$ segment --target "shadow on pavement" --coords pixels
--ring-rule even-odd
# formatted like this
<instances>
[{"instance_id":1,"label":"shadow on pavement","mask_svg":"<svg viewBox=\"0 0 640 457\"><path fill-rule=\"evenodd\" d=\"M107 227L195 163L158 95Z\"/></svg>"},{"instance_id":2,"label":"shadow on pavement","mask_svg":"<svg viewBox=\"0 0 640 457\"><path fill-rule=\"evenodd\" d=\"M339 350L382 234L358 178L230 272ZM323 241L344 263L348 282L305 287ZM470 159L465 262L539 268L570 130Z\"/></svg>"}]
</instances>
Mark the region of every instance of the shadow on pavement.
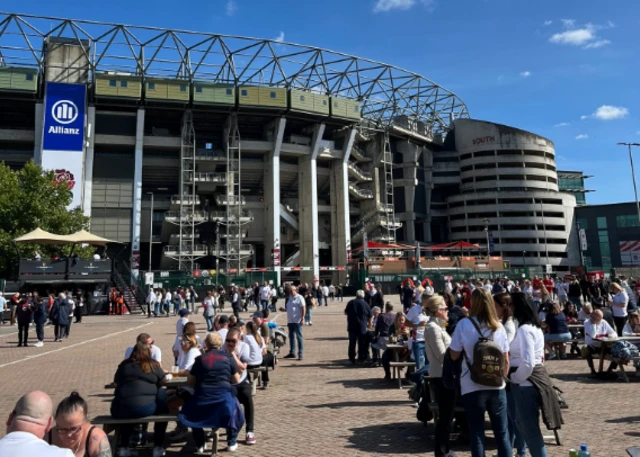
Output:
<instances>
[{"instance_id":1,"label":"shadow on pavement","mask_svg":"<svg viewBox=\"0 0 640 457\"><path fill-rule=\"evenodd\" d=\"M579 374L571 373L557 373L549 375L551 378L567 382L577 382L587 384L604 384L614 382L618 380L605 380L597 378L593 378L587 373L577 373Z\"/></svg>"},{"instance_id":2,"label":"shadow on pavement","mask_svg":"<svg viewBox=\"0 0 640 457\"><path fill-rule=\"evenodd\" d=\"M393 407L402 406L411 406L411 403L407 400L382 400L378 401L362 402L351 401L332 403L321 404L315 405L308 405L305 407L312 409L320 409L322 408L337 409L354 407L358 408L361 407L374 407L395 406Z\"/></svg>"},{"instance_id":3,"label":"shadow on pavement","mask_svg":"<svg viewBox=\"0 0 640 457\"><path fill-rule=\"evenodd\" d=\"M348 341L348 337L344 337L340 336L341 337L317 337L308 339L308 340L313 341Z\"/></svg>"},{"instance_id":4,"label":"shadow on pavement","mask_svg":"<svg viewBox=\"0 0 640 457\"><path fill-rule=\"evenodd\" d=\"M397 380L384 380L381 376L380 378L368 379L356 379L329 381L328 384L342 384L346 388L358 388L364 390L385 390L391 388L397 389Z\"/></svg>"},{"instance_id":5,"label":"shadow on pavement","mask_svg":"<svg viewBox=\"0 0 640 457\"><path fill-rule=\"evenodd\" d=\"M640 416L632 416L630 417L625 417L613 419L609 419L604 422L608 423L621 423L640 422Z\"/></svg>"},{"instance_id":6,"label":"shadow on pavement","mask_svg":"<svg viewBox=\"0 0 640 457\"><path fill-rule=\"evenodd\" d=\"M384 424L348 429L353 434L347 438L349 448L354 448L362 452L377 453L388 455L414 453L422 455L433 452L433 444L431 439L429 439L428 429L421 423L416 421L412 422L404 422L388 424Z\"/></svg>"}]
</instances>

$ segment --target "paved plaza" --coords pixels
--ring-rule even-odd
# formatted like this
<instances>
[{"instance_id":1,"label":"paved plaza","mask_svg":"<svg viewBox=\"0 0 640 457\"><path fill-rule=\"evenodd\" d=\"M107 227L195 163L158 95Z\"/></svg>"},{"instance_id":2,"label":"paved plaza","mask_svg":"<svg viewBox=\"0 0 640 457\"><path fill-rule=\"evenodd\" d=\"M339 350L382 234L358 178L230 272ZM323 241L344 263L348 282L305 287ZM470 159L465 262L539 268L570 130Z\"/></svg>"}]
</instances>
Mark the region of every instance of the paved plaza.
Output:
<instances>
[{"instance_id":1,"label":"paved plaza","mask_svg":"<svg viewBox=\"0 0 640 457\"><path fill-rule=\"evenodd\" d=\"M332 302L314 311L313 326L304 328L305 349L303 362L280 359L267 392L259 390L255 398L257 446L245 446L242 432L238 455L279 457L284 456L396 456L432 453L433 423L425 427L415 419L416 410L408 399L407 389L399 390L396 383L383 381L382 368L354 368L348 365L344 310L345 303ZM108 413L112 392L104 389L105 384L110 382L127 346L131 345L139 332L149 332L162 350L165 367L172 365L171 347L175 337L175 317L150 319L139 316L94 316L85 318L82 324L72 324L70 338L62 343L53 343L53 327L47 327L45 347L17 348L17 327L0 327L0 419L4 421L19 396L28 391L38 389L48 392L56 403L73 390L78 390L89 403L90 416ZM549 456L566 457L569 449L587 441L594 456L624 456L624 448L640 444L640 398L637 393L640 379L632 377L630 383L592 381L587 375L588 369L584 360L551 360L546 366L564 393L571 409L564 410L563 447L548 445ZM195 446L190 441L169 447L167 456L192 455ZM199 332L203 337L206 329L202 315L194 315L191 320L197 323ZM286 325L286 315L273 314L279 325ZM455 449L459 456L470 456L464 446Z\"/></svg>"}]
</instances>

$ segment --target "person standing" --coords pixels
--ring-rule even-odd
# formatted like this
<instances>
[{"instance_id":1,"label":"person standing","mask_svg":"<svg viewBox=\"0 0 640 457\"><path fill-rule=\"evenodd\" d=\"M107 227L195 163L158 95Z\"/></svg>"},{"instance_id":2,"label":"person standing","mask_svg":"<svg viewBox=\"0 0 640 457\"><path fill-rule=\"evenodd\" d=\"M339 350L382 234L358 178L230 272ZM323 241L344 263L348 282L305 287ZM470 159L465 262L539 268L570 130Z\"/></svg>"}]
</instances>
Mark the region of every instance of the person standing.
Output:
<instances>
[{"instance_id":1,"label":"person standing","mask_svg":"<svg viewBox=\"0 0 640 457\"><path fill-rule=\"evenodd\" d=\"M28 336L29 326L31 321L32 315L32 308L30 302L31 298L26 297L22 297L17 307L17 315L19 342L17 347L28 347Z\"/></svg>"},{"instance_id":2,"label":"person standing","mask_svg":"<svg viewBox=\"0 0 640 457\"><path fill-rule=\"evenodd\" d=\"M232 285L231 290L230 298L233 312L237 319L241 319L239 314L242 307L242 302L238 288L234 285Z\"/></svg>"},{"instance_id":3,"label":"person standing","mask_svg":"<svg viewBox=\"0 0 640 457\"><path fill-rule=\"evenodd\" d=\"M429 364L429 376L434 387L436 399L431 399L437 401L439 414L436 423L434 450L436 457L456 457L450 447L449 437L455 409L456 392L447 388L442 381L443 367L446 352L451 342L451 338L443 326L448 318L448 307L443 297L436 295L427 299L424 307L430 317L429 321L425 330L426 354Z\"/></svg>"},{"instance_id":4,"label":"person standing","mask_svg":"<svg viewBox=\"0 0 640 457\"><path fill-rule=\"evenodd\" d=\"M620 284L613 282L610 287L610 290L613 295L613 298L611 302L611 308L616 329L618 336L622 336L622 331L627 321L629 298L628 294Z\"/></svg>"},{"instance_id":5,"label":"person standing","mask_svg":"<svg viewBox=\"0 0 640 457\"><path fill-rule=\"evenodd\" d=\"M48 299L39 297L34 300L34 308L33 317L36 329L36 335L38 342L33 346L38 347L43 347L44 343L44 328L47 321L48 314L47 309L47 305Z\"/></svg>"},{"instance_id":6,"label":"person standing","mask_svg":"<svg viewBox=\"0 0 640 457\"><path fill-rule=\"evenodd\" d=\"M0 321L3 326L5 324L4 313L6 309L7 301L4 297L2 292L0 292Z\"/></svg>"},{"instance_id":7,"label":"person standing","mask_svg":"<svg viewBox=\"0 0 640 457\"><path fill-rule=\"evenodd\" d=\"M356 291L356 298L348 302L344 312L347 317L347 329L349 337L348 354L348 358L352 364L356 364L356 343L357 345L357 362L361 363L365 363L368 357L368 347L366 343L367 328L371 325L372 315L371 309L364 299L365 295L363 290Z\"/></svg>"},{"instance_id":8,"label":"person standing","mask_svg":"<svg viewBox=\"0 0 640 457\"><path fill-rule=\"evenodd\" d=\"M64 293L60 293L58 297L55 300L51 308L49 315L51 322L54 326L54 342L61 342L66 334L66 329L69 319L68 314L68 304Z\"/></svg>"},{"instance_id":9,"label":"person standing","mask_svg":"<svg viewBox=\"0 0 640 457\"><path fill-rule=\"evenodd\" d=\"M376 292L372 297L371 300L371 306L372 308L376 306L380 308L381 310L384 309L384 294L383 294L381 285L377 284L379 285L375 286Z\"/></svg>"},{"instance_id":10,"label":"person standing","mask_svg":"<svg viewBox=\"0 0 640 457\"><path fill-rule=\"evenodd\" d=\"M84 308L84 297L81 290L78 290L76 294L76 305L74 311L75 323L82 323L82 319Z\"/></svg>"},{"instance_id":11,"label":"person standing","mask_svg":"<svg viewBox=\"0 0 640 457\"><path fill-rule=\"evenodd\" d=\"M263 312L268 307L271 294L271 290L267 282L264 282L263 286L259 288L259 294L261 309Z\"/></svg>"},{"instance_id":12,"label":"person standing","mask_svg":"<svg viewBox=\"0 0 640 457\"><path fill-rule=\"evenodd\" d=\"M336 288L336 297L342 302L344 299L343 288L342 284L339 284Z\"/></svg>"},{"instance_id":13,"label":"person standing","mask_svg":"<svg viewBox=\"0 0 640 457\"><path fill-rule=\"evenodd\" d=\"M335 300L335 286L332 284L330 284L329 287L329 296L332 302Z\"/></svg>"},{"instance_id":14,"label":"person standing","mask_svg":"<svg viewBox=\"0 0 640 457\"><path fill-rule=\"evenodd\" d=\"M287 316L290 350L288 355L283 358L288 359L292 359L296 357L296 341L297 339L298 360L302 360L303 356L303 347L302 326L304 322L304 318L306 311L306 305L304 299L297 292L297 288L291 284L289 287L289 297L285 304L285 308L281 308L281 311L286 312Z\"/></svg>"},{"instance_id":15,"label":"person standing","mask_svg":"<svg viewBox=\"0 0 640 457\"><path fill-rule=\"evenodd\" d=\"M207 331L210 332L214 330L213 322L215 315L216 302L216 298L211 291L208 291L206 296L203 302L203 306L204 310L203 313L206 323L207 327Z\"/></svg>"},{"instance_id":16,"label":"person standing","mask_svg":"<svg viewBox=\"0 0 640 457\"><path fill-rule=\"evenodd\" d=\"M512 448L509 442L506 393L504 379L509 370L509 346L506 333L497 316L494 303L489 291L477 287L471 294L470 318L461 320L456 327L450 347L451 359L455 361L462 357L461 394L469 428L471 453L472 457L483 457L485 453L485 411L489 415L498 452L498 457L512 457ZM482 356L481 362L473 364L477 356ZM482 363L490 359L492 363Z\"/></svg>"},{"instance_id":17,"label":"person standing","mask_svg":"<svg viewBox=\"0 0 640 457\"><path fill-rule=\"evenodd\" d=\"M328 306L329 289L325 282L325 284L321 287L322 296L324 300L324 305L327 306ZM320 303L317 304L320 306Z\"/></svg>"},{"instance_id":18,"label":"person standing","mask_svg":"<svg viewBox=\"0 0 640 457\"><path fill-rule=\"evenodd\" d=\"M190 299L190 309L194 314L198 314L198 309L195 304L196 304L196 301L199 297L193 286L194 285L190 285L188 290Z\"/></svg>"},{"instance_id":19,"label":"person standing","mask_svg":"<svg viewBox=\"0 0 640 457\"><path fill-rule=\"evenodd\" d=\"M156 308L157 298L154 290L153 287L150 287L148 297L147 295L146 301L148 308L148 318L150 318L152 314L152 312L156 318L157 316L157 310Z\"/></svg>"},{"instance_id":20,"label":"person standing","mask_svg":"<svg viewBox=\"0 0 640 457\"><path fill-rule=\"evenodd\" d=\"M19 455L45 457L74 457L74 453L68 449L62 449L48 444L43 439L53 426L53 404L49 396L45 392L34 391L26 394L19 399L9 416L7 422L7 434L0 441L0 456L15 456Z\"/></svg>"}]
</instances>

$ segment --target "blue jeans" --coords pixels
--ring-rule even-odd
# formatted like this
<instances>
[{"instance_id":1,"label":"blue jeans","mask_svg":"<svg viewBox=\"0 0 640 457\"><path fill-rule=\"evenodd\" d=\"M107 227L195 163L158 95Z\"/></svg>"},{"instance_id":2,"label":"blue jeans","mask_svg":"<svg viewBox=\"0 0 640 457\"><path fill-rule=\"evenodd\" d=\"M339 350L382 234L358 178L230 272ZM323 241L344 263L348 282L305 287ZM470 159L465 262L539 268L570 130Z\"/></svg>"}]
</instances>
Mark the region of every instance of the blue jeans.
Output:
<instances>
[{"instance_id":1,"label":"blue jeans","mask_svg":"<svg viewBox=\"0 0 640 457\"><path fill-rule=\"evenodd\" d=\"M307 308L306 306L305 319L305 323L307 323L307 324L312 322L312 313L311 308L309 305Z\"/></svg>"},{"instance_id":2,"label":"blue jeans","mask_svg":"<svg viewBox=\"0 0 640 457\"><path fill-rule=\"evenodd\" d=\"M288 323L289 337L289 342L290 348L289 355L295 355L296 351L296 338L298 345L298 356L302 358L303 352L303 347L302 328L301 324L297 323Z\"/></svg>"},{"instance_id":3,"label":"blue jeans","mask_svg":"<svg viewBox=\"0 0 640 457\"><path fill-rule=\"evenodd\" d=\"M462 396L462 399L468 424L471 453L472 457L485 457L485 451L484 445L485 439L485 421L484 423L485 412L489 413L488 414L494 434L497 447L498 457L511 457L512 453L512 448L509 441L506 392L503 388L499 390L482 390L469 393Z\"/></svg>"},{"instance_id":4,"label":"blue jeans","mask_svg":"<svg viewBox=\"0 0 640 457\"><path fill-rule=\"evenodd\" d=\"M261 300L261 303L262 311L266 310L268 306L269 301L267 300Z\"/></svg>"},{"instance_id":5,"label":"blue jeans","mask_svg":"<svg viewBox=\"0 0 640 457\"><path fill-rule=\"evenodd\" d=\"M416 363L416 371L418 371L424 367L426 363L425 341L414 341L412 345L412 350L414 359Z\"/></svg>"},{"instance_id":6,"label":"blue jeans","mask_svg":"<svg viewBox=\"0 0 640 457\"><path fill-rule=\"evenodd\" d=\"M214 327L214 322L213 324L214 318L214 316L204 316L207 327L207 331L209 332L213 331Z\"/></svg>"},{"instance_id":7,"label":"blue jeans","mask_svg":"<svg viewBox=\"0 0 640 457\"><path fill-rule=\"evenodd\" d=\"M508 429L511 446L516 449L516 453L517 457L522 457L526 456L526 446L523 435L519 430L516 421L516 406L512 391L507 392L508 414Z\"/></svg>"},{"instance_id":8,"label":"blue jeans","mask_svg":"<svg viewBox=\"0 0 640 457\"><path fill-rule=\"evenodd\" d=\"M516 384L511 384L511 393L513 397L515 406L515 417L518 428L527 446L532 457L548 457L539 424L540 408L540 402L538 394L536 390L533 386L520 386Z\"/></svg>"},{"instance_id":9,"label":"blue jeans","mask_svg":"<svg viewBox=\"0 0 640 457\"><path fill-rule=\"evenodd\" d=\"M130 407L126 405L119 404L117 405L112 403L110 411L113 418L118 419L133 419L142 418L156 414L164 414L168 413L166 389L158 389L155 403L150 404L137 407ZM154 425L154 446L159 447L164 445L165 434L168 422L156 422ZM116 443L120 447L129 447L130 437L135 424L126 424L121 427L120 443Z\"/></svg>"}]
</instances>

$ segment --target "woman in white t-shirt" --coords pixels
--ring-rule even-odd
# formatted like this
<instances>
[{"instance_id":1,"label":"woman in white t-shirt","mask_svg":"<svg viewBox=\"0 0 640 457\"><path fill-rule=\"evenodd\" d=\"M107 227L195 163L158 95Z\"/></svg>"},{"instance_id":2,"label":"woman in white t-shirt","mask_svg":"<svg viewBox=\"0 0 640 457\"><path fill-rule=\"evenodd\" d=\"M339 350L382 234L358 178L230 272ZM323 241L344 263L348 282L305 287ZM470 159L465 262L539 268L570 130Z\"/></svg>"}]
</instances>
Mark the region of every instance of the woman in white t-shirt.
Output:
<instances>
[{"instance_id":1,"label":"woman in white t-shirt","mask_svg":"<svg viewBox=\"0 0 640 457\"><path fill-rule=\"evenodd\" d=\"M244 343L248 344L250 351L250 355L247 364L249 369L261 367L265 367L267 369L261 373L262 384L263 388L268 388L269 382L268 367L273 366L273 355L267 352L267 347L265 342L260 333L259 328L253 321L246 322L246 333L243 339Z\"/></svg>"},{"instance_id":2,"label":"woman in white t-shirt","mask_svg":"<svg viewBox=\"0 0 640 457\"><path fill-rule=\"evenodd\" d=\"M195 334L191 333L184 333L180 339L180 347L177 361L178 373L172 373L174 376L183 377L188 375L197 357L201 355L200 345Z\"/></svg>"},{"instance_id":3,"label":"woman in white t-shirt","mask_svg":"<svg viewBox=\"0 0 640 457\"><path fill-rule=\"evenodd\" d=\"M203 301L202 305L204 309L203 313L206 323L208 332L213 331L214 327L215 309L217 305L217 293L212 294L210 290Z\"/></svg>"},{"instance_id":4,"label":"woman in white t-shirt","mask_svg":"<svg viewBox=\"0 0 640 457\"><path fill-rule=\"evenodd\" d=\"M475 383L471 378L470 368L473 364L474 348L480 337L476 325L485 339L491 337L503 353L505 371L504 375L508 374L509 360L509 346L505 330L498 320L494 302L490 292L481 288L476 288L471 295L471 306L469 319L461 319L455 329L450 346L451 359L455 361L463 356L461 378L460 377L462 399L469 428L471 453L472 457L483 457L485 453L484 445L485 439L485 413L489 413L499 457L511 456L512 447L509 441L507 410L507 402L504 382L498 387L490 387Z\"/></svg>"},{"instance_id":5,"label":"woman in white t-shirt","mask_svg":"<svg viewBox=\"0 0 640 457\"><path fill-rule=\"evenodd\" d=\"M613 299L611 302L611 308L618 336L622 336L622 333L627 320L628 313L627 309L629 301L629 296L622 286L614 282L610 286L610 290L613 295Z\"/></svg>"},{"instance_id":6,"label":"woman in white t-shirt","mask_svg":"<svg viewBox=\"0 0 640 457\"><path fill-rule=\"evenodd\" d=\"M532 457L546 457L547 454L539 424L541 404L537 390L528 379L535 369L540 370L543 363L545 342L541 324L532 308L523 293L514 293L511 297L514 318L519 324L515 337L510 344L510 377L511 383L508 395L508 416L517 426L512 441L518 457L525 457L527 446Z\"/></svg>"}]
</instances>

